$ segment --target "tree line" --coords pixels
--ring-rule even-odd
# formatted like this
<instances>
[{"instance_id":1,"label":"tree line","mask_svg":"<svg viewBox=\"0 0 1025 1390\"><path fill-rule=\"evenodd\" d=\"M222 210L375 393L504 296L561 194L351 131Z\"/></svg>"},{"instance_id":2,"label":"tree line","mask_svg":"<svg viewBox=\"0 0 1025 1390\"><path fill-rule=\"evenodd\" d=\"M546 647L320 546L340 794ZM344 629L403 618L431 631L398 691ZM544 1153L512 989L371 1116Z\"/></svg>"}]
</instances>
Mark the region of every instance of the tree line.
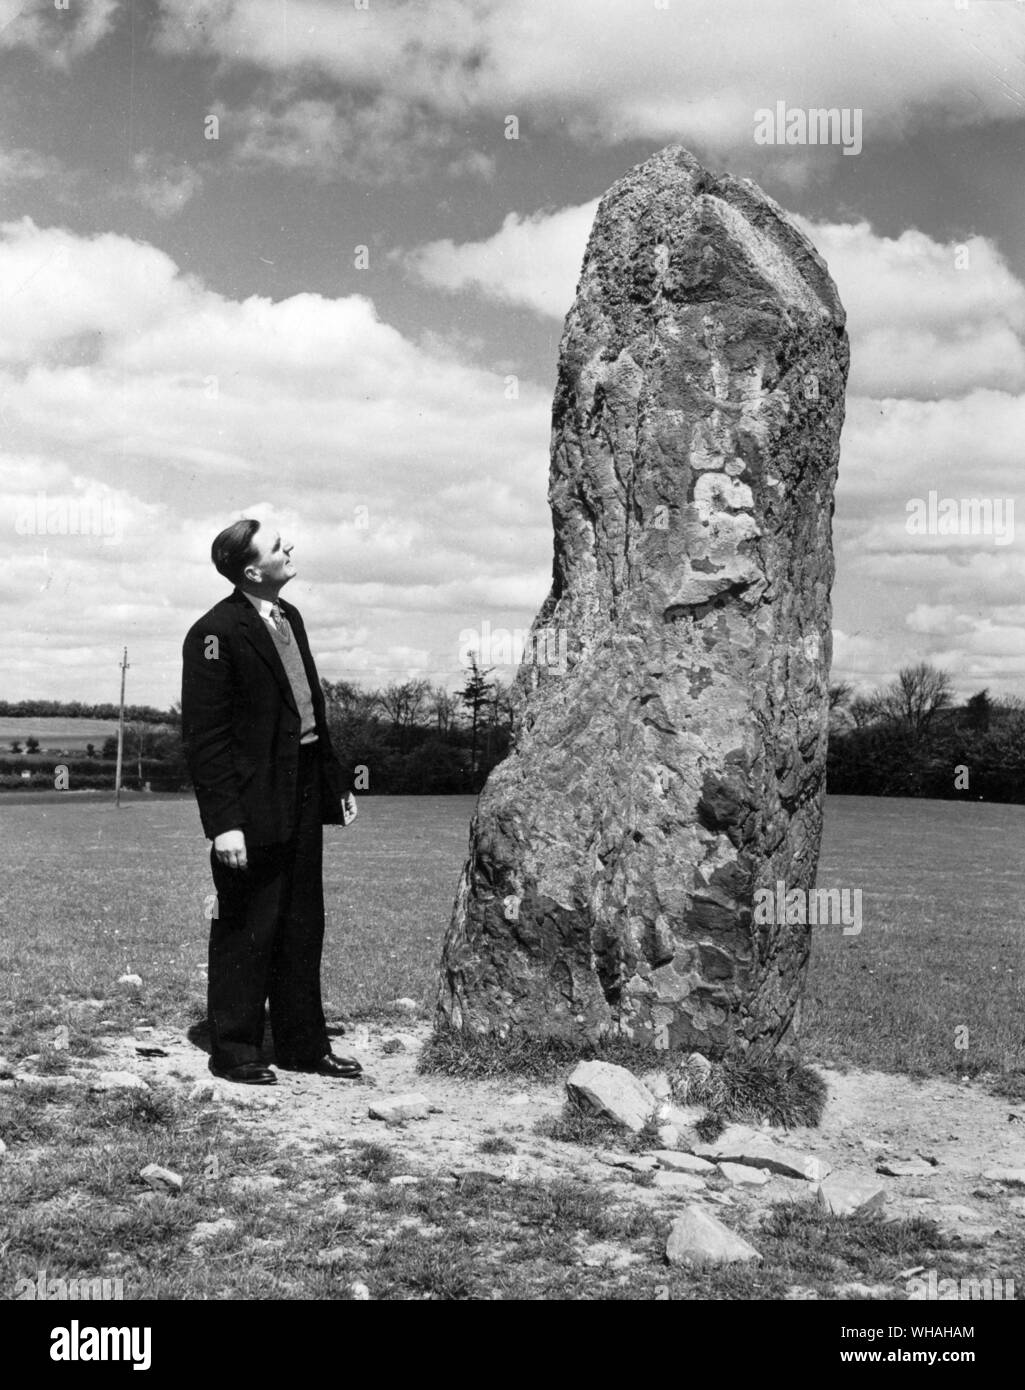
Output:
<instances>
[{"instance_id":1,"label":"tree line","mask_svg":"<svg viewBox=\"0 0 1025 1390\"><path fill-rule=\"evenodd\" d=\"M28 699L19 701L0 701L0 716L24 718L29 717L50 718L48 717L109 719L118 720L120 707L115 703L90 704L77 701L68 702L36 699ZM147 705L126 706L126 719L156 723L166 722L172 718L171 714Z\"/></svg>"},{"instance_id":2,"label":"tree line","mask_svg":"<svg viewBox=\"0 0 1025 1390\"><path fill-rule=\"evenodd\" d=\"M831 722L827 766L827 787L831 793L1025 803L1025 701L1015 695L994 700L984 688L959 705L955 703L950 675L926 662L903 668L892 683L870 694L855 694L848 683L838 683L830 688Z\"/></svg>"},{"instance_id":3,"label":"tree line","mask_svg":"<svg viewBox=\"0 0 1025 1390\"><path fill-rule=\"evenodd\" d=\"M948 673L924 663L902 669L892 683L872 693L856 693L847 682L831 685L827 786L833 794L920 797L1025 803L1025 701L1018 697L991 698L986 689L957 705ZM446 794L479 792L492 768L506 756L511 743L514 706L513 685L496 679L472 657L463 687L455 692L419 679L368 691L350 682L322 680L328 722L340 761L356 771L357 791L372 794ZM137 705L126 711L123 783L130 788L149 784L153 790L184 790L190 786L181 743L179 705L165 711ZM74 786L111 787L117 738L110 736L98 747L89 743L83 756L63 757ZM5 785L50 784L53 774L39 766L39 739L12 740L9 757L0 757L0 783ZM117 707L48 701L0 702L0 714L24 710L66 717L117 718ZM21 774L33 772L30 784Z\"/></svg>"},{"instance_id":4,"label":"tree line","mask_svg":"<svg viewBox=\"0 0 1025 1390\"><path fill-rule=\"evenodd\" d=\"M372 794L478 793L491 770L509 751L513 712L512 685L491 677L493 668L482 670L472 654L465 684L455 692L421 679L389 684L385 689L365 690L348 681L321 681L332 740L342 765L356 769L357 790ZM122 785L141 788L148 782L153 790L187 789L190 784L182 747L180 703L165 711L136 706L126 713ZM52 785L52 770L40 766L40 740L33 735L10 741L10 757L0 757L0 785ZM82 755L63 756L72 785L80 788L112 786L111 762L116 758L117 738L111 734L99 745L90 742ZM32 712L73 717L75 707L48 701L24 701L21 708L35 707ZM109 718L108 707L117 719L117 706L77 706L91 717ZM33 775L28 782L21 775L27 770Z\"/></svg>"}]
</instances>

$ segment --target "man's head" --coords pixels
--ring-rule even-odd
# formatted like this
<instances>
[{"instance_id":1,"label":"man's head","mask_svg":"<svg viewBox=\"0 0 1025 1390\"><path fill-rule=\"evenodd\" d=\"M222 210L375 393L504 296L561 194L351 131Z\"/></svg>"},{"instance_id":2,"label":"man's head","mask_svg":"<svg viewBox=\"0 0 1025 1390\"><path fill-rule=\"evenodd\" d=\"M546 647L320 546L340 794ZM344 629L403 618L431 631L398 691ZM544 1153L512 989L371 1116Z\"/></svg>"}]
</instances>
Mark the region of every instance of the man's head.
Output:
<instances>
[{"instance_id":1,"label":"man's head","mask_svg":"<svg viewBox=\"0 0 1025 1390\"><path fill-rule=\"evenodd\" d=\"M213 542L211 556L217 571L233 584L255 594L274 597L297 572L291 560L292 544L283 542L280 532L253 519L244 519L234 523L219 534Z\"/></svg>"}]
</instances>

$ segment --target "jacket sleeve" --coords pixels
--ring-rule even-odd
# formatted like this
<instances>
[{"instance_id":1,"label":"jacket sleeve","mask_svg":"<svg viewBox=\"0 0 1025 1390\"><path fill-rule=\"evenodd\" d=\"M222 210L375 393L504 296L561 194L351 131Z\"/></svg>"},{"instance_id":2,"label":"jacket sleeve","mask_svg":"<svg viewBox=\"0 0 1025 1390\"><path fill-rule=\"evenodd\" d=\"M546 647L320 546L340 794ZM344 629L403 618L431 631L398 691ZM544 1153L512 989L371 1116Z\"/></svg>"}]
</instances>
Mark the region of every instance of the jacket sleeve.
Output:
<instances>
[{"instance_id":1,"label":"jacket sleeve","mask_svg":"<svg viewBox=\"0 0 1025 1390\"><path fill-rule=\"evenodd\" d=\"M238 777L233 756L233 730L236 714L234 706L232 658L230 647L223 634L204 632L200 623L190 630L183 645L182 710L182 735L186 761L192 780L205 833L211 839L228 830L245 828L246 818L239 796Z\"/></svg>"}]
</instances>

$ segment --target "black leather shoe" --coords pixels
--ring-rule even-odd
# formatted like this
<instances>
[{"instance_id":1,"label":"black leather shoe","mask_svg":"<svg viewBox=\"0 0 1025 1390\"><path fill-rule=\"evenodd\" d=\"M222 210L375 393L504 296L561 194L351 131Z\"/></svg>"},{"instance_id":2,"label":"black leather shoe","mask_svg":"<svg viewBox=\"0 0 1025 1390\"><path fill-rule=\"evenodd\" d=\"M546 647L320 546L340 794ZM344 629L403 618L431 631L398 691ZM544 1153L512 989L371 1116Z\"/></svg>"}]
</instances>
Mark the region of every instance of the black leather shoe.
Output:
<instances>
[{"instance_id":1,"label":"black leather shoe","mask_svg":"<svg viewBox=\"0 0 1025 1390\"><path fill-rule=\"evenodd\" d=\"M238 1084L257 1085L272 1085L277 1084L277 1078L272 1070L261 1062L246 1062L233 1067L218 1068L211 1065L210 1069L213 1075Z\"/></svg>"},{"instance_id":2,"label":"black leather shoe","mask_svg":"<svg viewBox=\"0 0 1025 1390\"><path fill-rule=\"evenodd\" d=\"M283 1062L279 1060L277 1064L282 1069L327 1076L342 1079L353 1079L362 1075L362 1065L354 1059L329 1053L312 1062Z\"/></svg>"}]
</instances>

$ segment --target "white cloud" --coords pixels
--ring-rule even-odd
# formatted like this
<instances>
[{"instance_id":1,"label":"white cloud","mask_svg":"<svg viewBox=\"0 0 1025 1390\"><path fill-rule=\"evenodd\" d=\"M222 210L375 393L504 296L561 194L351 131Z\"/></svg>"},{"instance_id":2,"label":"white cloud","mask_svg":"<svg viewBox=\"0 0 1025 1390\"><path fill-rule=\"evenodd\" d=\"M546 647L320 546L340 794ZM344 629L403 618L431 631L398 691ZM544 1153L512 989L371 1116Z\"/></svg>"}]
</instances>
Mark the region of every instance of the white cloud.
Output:
<instances>
[{"instance_id":1,"label":"white cloud","mask_svg":"<svg viewBox=\"0 0 1025 1390\"><path fill-rule=\"evenodd\" d=\"M259 501L293 529L302 563L295 595L340 674L390 662L407 645L412 621L432 662L455 678L461 629L483 622L515 629L528 624L548 588L552 539L545 501L550 400L546 390L521 381L519 401L506 400L503 366L481 364L479 348L465 357L429 335L415 344L380 319L370 299L300 294L278 302L256 296L239 301L206 289L155 247L110 234L85 238L24 220L0 226L0 415L4 437L0 498L9 516L40 490L67 504L105 487L117 494L122 538L7 535L25 562L6 569L1 587L20 613L18 640L62 650L139 643L139 679L152 680L144 698L163 701L174 693L179 632L218 594L207 551L215 530ZM1015 496L1025 427L1025 395L977 387L958 399L850 398L844 434L835 530L838 561L836 674L870 682L884 679L909 659L963 658L965 678L1013 690L1025 669L1018 648L1025 557L1020 534L1005 548L985 536L913 537L907 533L907 500L935 490L942 496ZM505 287L540 306L554 291L533 273L530 246L554 252L551 221L513 219L499 233L511 247ZM1018 303L998 261L982 255L977 323ZM902 306L902 269L888 269L895 324L914 321ZM874 273L865 229L857 237L859 275ZM924 606L950 608L950 631L923 618ZM40 670L23 677L19 694L42 689ZM976 636L984 615L1000 613L997 630ZM867 295L857 311L870 322L880 303ZM955 303L953 312L972 319L971 299ZM879 242L884 266L893 243Z\"/></svg>"},{"instance_id":2,"label":"white cloud","mask_svg":"<svg viewBox=\"0 0 1025 1390\"><path fill-rule=\"evenodd\" d=\"M69 697L82 688L74 661L49 662L45 650L106 652L132 646L138 697L162 703L174 696L181 636L189 623L224 590L209 562L209 542L231 518L259 504L293 530L300 562L294 597L307 614L316 650L332 654L329 675L408 660L410 624L444 680L456 680L458 632L484 613L494 625L528 622L547 591L552 553L546 501L549 393L521 380L519 400L506 400L504 375L431 344L415 344L380 319L368 298L299 295L277 302L260 297L238 300L209 291L154 247L109 234L87 239L25 220L0 227L0 415L0 508L12 519L2 547L20 562L6 566L0 589L19 614L11 638L27 650L7 681L12 691ZM35 507L39 491L57 519L52 535L13 523ZM97 516L90 534L60 516ZM118 517L119 540L102 532L108 515ZM117 498L113 514L100 508L109 495Z\"/></svg>"},{"instance_id":3,"label":"white cloud","mask_svg":"<svg viewBox=\"0 0 1025 1390\"><path fill-rule=\"evenodd\" d=\"M837 557L835 673L863 685L883 682L911 658L942 661L960 682L989 678L995 690L1021 688L1025 662L1019 661L1020 615L994 638L983 615L990 611L1007 613L1025 578L1025 497L1019 495L1012 542L996 545L994 534L918 535L907 531L911 498L988 498L1003 505L1003 533L1007 537L1008 504L1020 494L1020 441L1025 435L1025 290L991 242L979 236L962 245L942 243L912 229L895 238L879 237L868 224L802 224L827 259L847 308L852 351L852 372L842 444L834 539ZM421 281L448 292L474 290L494 301L523 305L544 316L560 319L571 302L595 208L594 202L549 214L509 215L494 236L472 243L435 242L402 255L403 262ZM934 630L921 619L928 606L944 605L944 625Z\"/></svg>"},{"instance_id":4,"label":"white cloud","mask_svg":"<svg viewBox=\"0 0 1025 1390\"><path fill-rule=\"evenodd\" d=\"M130 194L158 217L165 218L177 215L202 185L202 175L190 166L159 158L151 151L139 151L132 159L135 181L129 188Z\"/></svg>"},{"instance_id":5,"label":"white cloud","mask_svg":"<svg viewBox=\"0 0 1025 1390\"><path fill-rule=\"evenodd\" d=\"M26 47L51 64L63 68L98 45L113 28L121 11L121 0L73 0L61 9L55 3L29 3L25 0L0 0L0 49Z\"/></svg>"},{"instance_id":6,"label":"white cloud","mask_svg":"<svg viewBox=\"0 0 1025 1390\"><path fill-rule=\"evenodd\" d=\"M572 301L586 243L598 204L596 200L583 205L565 208L553 213L507 214L499 231L489 238L476 242L457 244L449 239L432 242L407 253L398 253L404 264L420 281L439 289L455 291L471 288L496 301L527 307L544 316L563 318Z\"/></svg>"},{"instance_id":7,"label":"white cloud","mask_svg":"<svg viewBox=\"0 0 1025 1390\"><path fill-rule=\"evenodd\" d=\"M1018 6L975 3L961 9L949 0L865 0L856 6L841 0L694 0L662 7L625 0L441 0L428 6L398 0L362 10L333 0L265 0L161 0L160 44L169 51L213 53L225 64L254 63L274 73L313 71L369 92L388 91L397 101L422 103L447 116L518 114L536 127L550 129L562 123L579 138L693 140L719 151L752 148L755 110L784 99L789 106L861 108L867 144L938 119L954 124L1021 118L1024 23Z\"/></svg>"},{"instance_id":8,"label":"white cloud","mask_svg":"<svg viewBox=\"0 0 1025 1390\"><path fill-rule=\"evenodd\" d=\"M942 243L912 228L895 238L880 237L865 220L852 224L817 223L795 218L829 265L847 311L852 350L850 390L854 395L935 399L962 396L984 385L1004 392L1025 390L1025 290L991 240L976 235L963 243ZM495 301L524 306L543 316L561 319L570 307L597 205L595 201L549 213L509 214L493 236L464 244L441 239L399 255L409 271L422 282L445 291L474 290Z\"/></svg>"},{"instance_id":9,"label":"white cloud","mask_svg":"<svg viewBox=\"0 0 1025 1390\"><path fill-rule=\"evenodd\" d=\"M59 161L35 150L24 148L0 149L0 187L21 182L37 182L58 177L63 171Z\"/></svg>"},{"instance_id":10,"label":"white cloud","mask_svg":"<svg viewBox=\"0 0 1025 1390\"><path fill-rule=\"evenodd\" d=\"M239 163L307 173L322 181L354 180L374 186L425 177L444 158L450 178L466 177L487 182L494 174L494 158L471 148L449 158L457 140L451 121L419 103L403 101L383 92L371 96L348 93L329 98L297 96L291 83L280 90L272 89L256 100L234 108L218 102L212 110L219 117L221 138L232 144L233 154Z\"/></svg>"},{"instance_id":11,"label":"white cloud","mask_svg":"<svg viewBox=\"0 0 1025 1390\"><path fill-rule=\"evenodd\" d=\"M797 221L826 260L846 308L852 345L851 391L861 395L936 398L961 396L982 385L1005 391L1025 390L1025 285L1013 274L993 242L977 235L962 243L942 243L913 228L892 239L877 235L864 220L855 224L816 224L799 217Z\"/></svg>"}]
</instances>

